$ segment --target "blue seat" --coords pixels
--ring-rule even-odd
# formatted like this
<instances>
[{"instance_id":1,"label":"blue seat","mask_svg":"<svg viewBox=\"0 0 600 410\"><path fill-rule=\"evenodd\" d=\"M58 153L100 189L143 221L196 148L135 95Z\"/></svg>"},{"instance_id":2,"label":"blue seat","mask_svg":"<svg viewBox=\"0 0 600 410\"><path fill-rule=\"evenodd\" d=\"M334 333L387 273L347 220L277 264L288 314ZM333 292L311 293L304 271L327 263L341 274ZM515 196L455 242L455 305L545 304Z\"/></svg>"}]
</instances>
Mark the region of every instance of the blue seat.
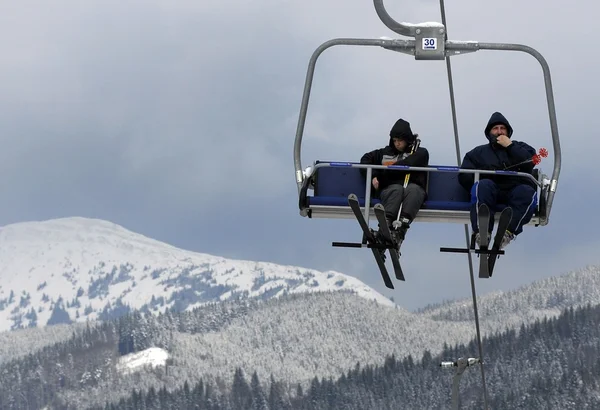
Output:
<instances>
[{"instance_id":1,"label":"blue seat","mask_svg":"<svg viewBox=\"0 0 600 410\"><path fill-rule=\"evenodd\" d=\"M360 173L360 169L351 167L325 167L319 169L315 178L314 196L307 198L309 205L338 206L347 206L347 199L349 194L353 193L357 195L362 206L364 206L366 191L366 185L365 180ZM450 172L429 172L428 177L427 190L428 196L422 208L427 209L458 211L468 211L470 207L470 194L458 183L458 173ZM381 202L376 198L372 198L371 205Z\"/></svg>"}]
</instances>

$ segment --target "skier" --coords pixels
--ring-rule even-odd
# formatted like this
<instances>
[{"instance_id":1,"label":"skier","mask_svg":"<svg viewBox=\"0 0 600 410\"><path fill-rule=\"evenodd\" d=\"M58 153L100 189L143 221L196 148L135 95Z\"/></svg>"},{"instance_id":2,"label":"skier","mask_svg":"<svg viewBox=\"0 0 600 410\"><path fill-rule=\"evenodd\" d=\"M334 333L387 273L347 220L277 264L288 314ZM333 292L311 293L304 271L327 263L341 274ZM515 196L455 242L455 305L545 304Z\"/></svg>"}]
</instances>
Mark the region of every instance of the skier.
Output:
<instances>
[{"instance_id":1,"label":"skier","mask_svg":"<svg viewBox=\"0 0 600 410\"><path fill-rule=\"evenodd\" d=\"M503 249L522 232L522 227L531 220L537 204L537 191L535 183L528 178L515 176L482 174L478 183L474 183L474 174L459 173L459 182L464 188L471 193L471 206L470 213L472 228L475 234L475 241L479 247L481 231L486 227L478 227L477 211L480 204L486 204L490 210L490 223L486 233L491 237L494 224L494 213L499 203L512 208L513 213L511 221L502 239L500 249ZM511 140L513 129L505 117L500 112L493 112L485 128L484 133L489 142L476 147L466 154L461 165L462 169L505 170L532 173L534 166L532 159L537 151L525 142Z\"/></svg>"},{"instance_id":2,"label":"skier","mask_svg":"<svg viewBox=\"0 0 600 410\"><path fill-rule=\"evenodd\" d=\"M375 191L373 197L379 197L385 209L386 219L398 250L408 229L426 198L426 172L410 172L403 171L374 169L372 175L372 185ZM427 149L420 147L413 151L417 135L412 132L409 122L399 118L391 129L389 142L388 146L365 153L360 160L361 164L384 165L400 165L424 167L428 166L429 156ZM399 226L394 226L393 222L396 220L402 203ZM410 173L408 183L405 188L405 176ZM366 169L361 169L362 175L366 177ZM377 236L381 237L378 231Z\"/></svg>"}]
</instances>

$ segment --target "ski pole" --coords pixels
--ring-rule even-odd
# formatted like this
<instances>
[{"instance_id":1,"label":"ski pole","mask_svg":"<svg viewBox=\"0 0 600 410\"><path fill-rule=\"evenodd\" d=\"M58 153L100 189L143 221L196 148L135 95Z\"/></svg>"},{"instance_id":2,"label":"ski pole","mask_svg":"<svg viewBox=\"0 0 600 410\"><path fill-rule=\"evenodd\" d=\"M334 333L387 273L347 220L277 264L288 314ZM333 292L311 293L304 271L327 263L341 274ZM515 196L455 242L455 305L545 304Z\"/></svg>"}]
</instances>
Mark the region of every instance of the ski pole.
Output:
<instances>
[{"instance_id":1,"label":"ski pole","mask_svg":"<svg viewBox=\"0 0 600 410\"><path fill-rule=\"evenodd\" d=\"M399 222L402 209L404 199L403 199L400 205L396 220L392 223L392 227L395 229L399 229L400 222ZM420 145L420 139L418 138L418 134L415 134L415 141L412 147L411 151L409 155L411 155L417 150ZM406 189L409 182L410 176L410 172L405 175L405 177L403 187L404 188L403 192L403 196L405 193L404 189Z\"/></svg>"}]
</instances>

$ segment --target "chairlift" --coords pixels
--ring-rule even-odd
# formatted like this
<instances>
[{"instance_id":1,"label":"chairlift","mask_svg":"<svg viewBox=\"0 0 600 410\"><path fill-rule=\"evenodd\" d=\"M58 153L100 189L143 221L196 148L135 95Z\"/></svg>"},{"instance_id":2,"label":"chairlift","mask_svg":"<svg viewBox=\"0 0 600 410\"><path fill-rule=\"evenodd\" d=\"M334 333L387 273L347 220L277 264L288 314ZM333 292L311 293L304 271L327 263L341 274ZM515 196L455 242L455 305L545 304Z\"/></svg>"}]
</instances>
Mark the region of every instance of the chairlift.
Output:
<instances>
[{"instance_id":1,"label":"chairlift","mask_svg":"<svg viewBox=\"0 0 600 410\"><path fill-rule=\"evenodd\" d=\"M458 223L469 224L470 193L465 191L458 181L458 173L475 173L475 182L484 174L501 174L529 178L536 183L539 198L536 210L528 225L543 226L548 224L561 166L561 154L550 71L547 62L539 52L525 45L501 43L486 43L474 41L447 41L444 23L428 22L416 24L400 23L391 18L385 9L382 0L373 0L376 12L385 25L394 32L414 39L389 38L371 39L340 38L327 41L315 50L309 62L301 105L294 146L294 160L296 180L298 190L300 215L309 218L355 218L346 200L350 194L357 194L367 222L373 215L373 207L380 200L371 196L371 177L373 169L380 169L427 172L427 197L414 222ZM469 170L450 165L431 165L427 167L368 165L350 161L329 161L317 160L303 170L301 158L302 140L312 83L317 59L326 50L337 45L354 46L373 46L414 56L415 60L443 60L451 56L457 56L482 50L525 52L533 57L542 65L553 146L554 166L551 179L535 167L533 175L511 171ZM366 168L366 178L361 175L360 168ZM502 205L494 211L501 211Z\"/></svg>"}]
</instances>

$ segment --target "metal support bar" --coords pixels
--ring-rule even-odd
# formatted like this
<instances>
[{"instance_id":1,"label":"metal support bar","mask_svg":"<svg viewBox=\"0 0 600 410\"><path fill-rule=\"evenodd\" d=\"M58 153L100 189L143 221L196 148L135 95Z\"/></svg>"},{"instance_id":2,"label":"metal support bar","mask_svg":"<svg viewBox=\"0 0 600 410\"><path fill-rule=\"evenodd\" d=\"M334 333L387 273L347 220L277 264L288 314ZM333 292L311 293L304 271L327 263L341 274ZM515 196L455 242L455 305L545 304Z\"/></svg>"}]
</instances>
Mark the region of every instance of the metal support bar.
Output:
<instances>
[{"instance_id":1,"label":"metal support bar","mask_svg":"<svg viewBox=\"0 0 600 410\"><path fill-rule=\"evenodd\" d=\"M495 251L491 249L483 250L478 249L462 248L444 247L440 247L440 252L451 253L469 253L495 255L504 255L505 251L501 250Z\"/></svg>"},{"instance_id":2,"label":"metal support bar","mask_svg":"<svg viewBox=\"0 0 600 410\"><path fill-rule=\"evenodd\" d=\"M365 203L364 216L367 223L368 224L369 224L370 212L370 206L371 190L372 172L372 168L368 168L366 172L366 184Z\"/></svg>"},{"instance_id":3,"label":"metal support bar","mask_svg":"<svg viewBox=\"0 0 600 410\"><path fill-rule=\"evenodd\" d=\"M455 362L443 362L439 365L444 368L457 367L455 374L453 378L452 397L452 410L458 410L459 406L459 387L460 379L466 368L481 363L479 358L460 358Z\"/></svg>"}]
</instances>

